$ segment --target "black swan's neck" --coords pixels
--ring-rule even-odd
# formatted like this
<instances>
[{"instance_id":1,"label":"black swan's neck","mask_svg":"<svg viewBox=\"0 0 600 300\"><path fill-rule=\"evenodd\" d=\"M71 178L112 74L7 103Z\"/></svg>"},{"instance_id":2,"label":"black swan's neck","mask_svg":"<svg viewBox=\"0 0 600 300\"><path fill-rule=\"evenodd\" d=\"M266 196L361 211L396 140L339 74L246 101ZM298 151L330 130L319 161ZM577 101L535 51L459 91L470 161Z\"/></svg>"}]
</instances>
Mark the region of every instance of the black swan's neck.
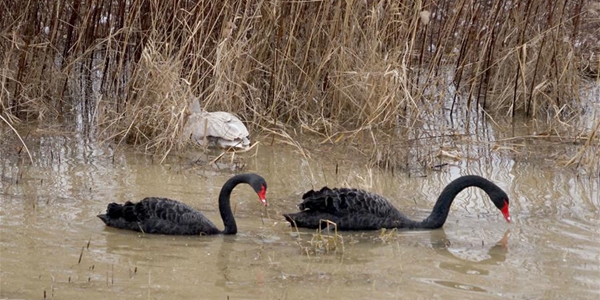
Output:
<instances>
[{"instance_id":1,"label":"black swan's neck","mask_svg":"<svg viewBox=\"0 0 600 300\"><path fill-rule=\"evenodd\" d=\"M415 222L409 227L428 229L434 229L441 228L444 224L448 216L451 205L458 194L466 188L473 186L481 188L489 195L494 192L500 190L500 188L490 181L482 177L474 175L470 175L468 176L464 176L454 180L444 188L437 200L430 215L427 218L420 222Z\"/></svg>"},{"instance_id":2,"label":"black swan's neck","mask_svg":"<svg viewBox=\"0 0 600 300\"><path fill-rule=\"evenodd\" d=\"M233 213L231 209L230 200L230 196L232 191L238 184L245 183L249 183L252 178L252 174L241 174L233 177L228 180L223 186L220 192L219 197L219 208L220 214L224 224L224 230L221 232L224 234L237 234L237 227Z\"/></svg>"}]
</instances>

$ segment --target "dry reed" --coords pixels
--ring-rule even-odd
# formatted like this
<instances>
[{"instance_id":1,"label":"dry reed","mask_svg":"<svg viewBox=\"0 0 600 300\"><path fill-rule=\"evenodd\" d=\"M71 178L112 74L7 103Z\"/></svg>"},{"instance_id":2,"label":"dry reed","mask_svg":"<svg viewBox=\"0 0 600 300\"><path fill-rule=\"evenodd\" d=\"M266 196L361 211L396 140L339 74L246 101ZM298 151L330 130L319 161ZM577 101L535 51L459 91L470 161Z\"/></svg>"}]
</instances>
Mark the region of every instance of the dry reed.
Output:
<instances>
[{"instance_id":1,"label":"dry reed","mask_svg":"<svg viewBox=\"0 0 600 300\"><path fill-rule=\"evenodd\" d=\"M308 256L320 254L330 254L339 253L343 254L345 250L345 245L344 238L338 231L337 224L329 220L321 220L321 224L326 224L326 228L319 227L312 235L311 239L306 243L304 243L299 230L295 223L292 224L291 229L292 230L291 234L296 237L296 241L302 252Z\"/></svg>"},{"instance_id":2,"label":"dry reed","mask_svg":"<svg viewBox=\"0 0 600 300\"><path fill-rule=\"evenodd\" d=\"M10 122L35 118L45 120L77 115L107 139L143 145L147 151L163 155L180 146L179 137L190 99L197 96L205 109L234 111L255 128L296 128L320 135L327 141L353 143L377 164L389 167L404 164L419 140L430 136L426 125L439 116L469 120L492 116L500 118L522 114L531 118L550 117L557 120L568 120L582 109L580 91L591 77L598 79L598 25L600 21L600 5L586 0L548 2L539 0L495 1L490 2L456 1L406 3L399 1L171 1L145 0L21 2L6 0L0 6L5 13L1 21L0 114ZM463 134L468 132L472 122L467 122Z\"/></svg>"}]
</instances>

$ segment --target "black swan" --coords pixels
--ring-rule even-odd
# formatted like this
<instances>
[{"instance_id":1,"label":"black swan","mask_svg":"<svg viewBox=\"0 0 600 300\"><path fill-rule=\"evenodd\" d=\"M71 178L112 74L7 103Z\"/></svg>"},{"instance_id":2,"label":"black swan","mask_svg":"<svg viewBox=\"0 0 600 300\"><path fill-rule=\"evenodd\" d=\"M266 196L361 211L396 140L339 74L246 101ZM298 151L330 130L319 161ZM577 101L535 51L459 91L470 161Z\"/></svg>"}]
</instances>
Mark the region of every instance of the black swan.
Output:
<instances>
[{"instance_id":1,"label":"black swan","mask_svg":"<svg viewBox=\"0 0 600 300\"><path fill-rule=\"evenodd\" d=\"M266 180L257 174L240 174L232 177L223 185L219 195L219 209L224 225L224 230L220 231L214 224L199 211L183 203L166 198L148 197L137 203L128 202L124 204L110 203L107 208L106 214L97 215L107 226L123 229L127 229L146 233L180 235L192 235L237 234L237 226L230 205L230 196L232 191L238 184L247 183L255 190L262 204L267 205L265 197L267 188Z\"/></svg>"},{"instance_id":2,"label":"black swan","mask_svg":"<svg viewBox=\"0 0 600 300\"><path fill-rule=\"evenodd\" d=\"M498 209L500 209L506 220L510 223L509 202L507 194L499 187L490 181L480 176L471 175L460 177L446 186L440 195L430 215L422 221L410 220L383 197L363 190L346 188L332 189L325 187L318 191L311 190L303 195L303 201L298 206L301 211L297 213L284 214L285 219L293 226L308 228L324 228L328 225L322 220L328 220L336 223L338 230L375 230L383 228L430 229L436 229L443 226L447 218L452 203L457 194L467 187L474 186L484 190Z\"/></svg>"}]
</instances>

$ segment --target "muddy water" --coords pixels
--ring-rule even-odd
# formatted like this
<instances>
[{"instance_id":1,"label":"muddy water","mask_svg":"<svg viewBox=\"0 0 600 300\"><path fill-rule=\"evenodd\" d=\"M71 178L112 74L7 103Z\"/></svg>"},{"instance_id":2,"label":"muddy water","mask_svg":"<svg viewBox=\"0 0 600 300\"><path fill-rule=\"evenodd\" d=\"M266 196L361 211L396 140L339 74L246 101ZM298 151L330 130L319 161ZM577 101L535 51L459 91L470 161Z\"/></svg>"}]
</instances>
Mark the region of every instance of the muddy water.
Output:
<instances>
[{"instance_id":1,"label":"muddy water","mask_svg":"<svg viewBox=\"0 0 600 300\"><path fill-rule=\"evenodd\" d=\"M124 146L114 150L78 135L54 133L39 135L30 144L35 164L24 163L16 157L14 144L2 146L0 192L0 298L15 299L140 299L309 299L313 298L356 299L596 299L600 296L600 207L598 178L579 176L577 172L550 166L536 159L524 159L488 149L479 149L480 157L453 162L438 172L429 172L427 177L416 177L379 171L323 148L310 149L310 159L288 146L261 144L257 151L243 155L244 171L258 172L267 179L269 207L264 209L248 186L237 187L232 197L240 233L236 236L180 237L148 235L106 228L96 216L112 201L139 200L146 196L163 196L180 200L200 209L221 227L216 201L220 186L234 173L227 165L222 169L191 163L198 155L190 154L168 159L163 165ZM448 182L463 174L479 174L495 181L510 194L513 223L507 224L491 203L479 190L467 190L459 196L443 229L434 231L345 233L327 250L319 245L312 231L295 232L282 222L281 212L294 211L300 196L307 189L324 185L361 187L386 196L405 213L417 219L426 217L439 192ZM11 133L4 129L2 136L7 137Z\"/></svg>"}]
</instances>

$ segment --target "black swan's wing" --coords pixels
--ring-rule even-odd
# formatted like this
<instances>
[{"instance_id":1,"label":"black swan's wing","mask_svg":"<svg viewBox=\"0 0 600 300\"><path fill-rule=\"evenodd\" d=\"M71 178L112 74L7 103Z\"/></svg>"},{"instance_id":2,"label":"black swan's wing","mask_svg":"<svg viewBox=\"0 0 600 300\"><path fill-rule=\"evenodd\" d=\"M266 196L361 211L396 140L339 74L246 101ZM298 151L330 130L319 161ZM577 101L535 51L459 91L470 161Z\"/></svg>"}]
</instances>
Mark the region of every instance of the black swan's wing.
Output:
<instances>
[{"instance_id":1,"label":"black swan's wing","mask_svg":"<svg viewBox=\"0 0 600 300\"><path fill-rule=\"evenodd\" d=\"M400 213L390 202L381 196L360 189L340 188L331 189L327 187L324 187L318 191L311 190L303 195L303 200L299 207L301 211L308 210L322 212L331 214L337 216L345 216L359 214L367 214L382 218L389 217L397 217Z\"/></svg>"},{"instance_id":2,"label":"black swan's wing","mask_svg":"<svg viewBox=\"0 0 600 300\"><path fill-rule=\"evenodd\" d=\"M340 188L331 189L327 187L324 187L318 191L311 190L303 195L303 201L298 205L301 212L293 214L287 214L283 216L294 226L310 228L318 228L322 220L329 220L337 224L338 229L343 230L370 230L384 228L393 228L405 226L406 217L399 212L391 203L381 196L360 189ZM325 224L321 224L322 229Z\"/></svg>"},{"instance_id":3,"label":"black swan's wing","mask_svg":"<svg viewBox=\"0 0 600 300\"><path fill-rule=\"evenodd\" d=\"M98 216L109 226L124 229L139 231L148 233L190 235L203 234L215 234L220 232L212 222L198 211L183 203L166 198L148 197L137 203L127 202L123 204L112 203L108 205L106 214Z\"/></svg>"}]
</instances>

